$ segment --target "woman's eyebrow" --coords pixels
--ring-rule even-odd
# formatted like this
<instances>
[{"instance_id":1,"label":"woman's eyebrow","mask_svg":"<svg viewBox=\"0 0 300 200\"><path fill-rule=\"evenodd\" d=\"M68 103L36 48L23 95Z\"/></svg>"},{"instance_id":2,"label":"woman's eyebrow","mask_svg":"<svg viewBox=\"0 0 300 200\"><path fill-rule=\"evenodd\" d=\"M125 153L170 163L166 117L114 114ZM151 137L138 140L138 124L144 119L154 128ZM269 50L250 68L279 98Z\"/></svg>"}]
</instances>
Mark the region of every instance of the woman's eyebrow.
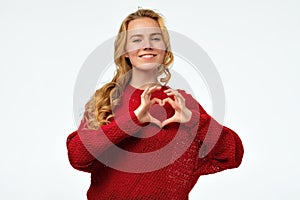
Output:
<instances>
[{"instance_id":1,"label":"woman's eyebrow","mask_svg":"<svg viewBox=\"0 0 300 200\"><path fill-rule=\"evenodd\" d=\"M135 35L131 35L129 39L133 38L134 37L143 37L143 35L141 34L133 34Z\"/></svg>"},{"instance_id":2,"label":"woman's eyebrow","mask_svg":"<svg viewBox=\"0 0 300 200\"><path fill-rule=\"evenodd\" d=\"M152 33L150 34L151 36L156 35L162 35L162 33L158 33L160 32L156 33Z\"/></svg>"},{"instance_id":3,"label":"woman's eyebrow","mask_svg":"<svg viewBox=\"0 0 300 200\"><path fill-rule=\"evenodd\" d=\"M141 34L134 34L130 36L129 39L133 38L134 37L142 37L145 35ZM150 36L158 35L162 35L162 33L158 32L154 33L151 33Z\"/></svg>"}]
</instances>

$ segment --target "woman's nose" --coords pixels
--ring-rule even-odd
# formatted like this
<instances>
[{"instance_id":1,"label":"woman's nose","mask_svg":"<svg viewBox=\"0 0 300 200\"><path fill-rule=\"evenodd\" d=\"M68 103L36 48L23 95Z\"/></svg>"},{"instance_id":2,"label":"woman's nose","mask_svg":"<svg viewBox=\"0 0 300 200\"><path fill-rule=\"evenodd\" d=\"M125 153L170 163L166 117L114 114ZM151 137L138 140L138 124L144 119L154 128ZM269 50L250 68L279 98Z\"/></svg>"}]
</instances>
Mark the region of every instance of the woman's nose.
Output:
<instances>
[{"instance_id":1,"label":"woman's nose","mask_svg":"<svg viewBox=\"0 0 300 200\"><path fill-rule=\"evenodd\" d=\"M152 44L150 40L151 39L146 39L143 41L143 45L142 48L145 49L152 49L153 47L152 48Z\"/></svg>"}]
</instances>

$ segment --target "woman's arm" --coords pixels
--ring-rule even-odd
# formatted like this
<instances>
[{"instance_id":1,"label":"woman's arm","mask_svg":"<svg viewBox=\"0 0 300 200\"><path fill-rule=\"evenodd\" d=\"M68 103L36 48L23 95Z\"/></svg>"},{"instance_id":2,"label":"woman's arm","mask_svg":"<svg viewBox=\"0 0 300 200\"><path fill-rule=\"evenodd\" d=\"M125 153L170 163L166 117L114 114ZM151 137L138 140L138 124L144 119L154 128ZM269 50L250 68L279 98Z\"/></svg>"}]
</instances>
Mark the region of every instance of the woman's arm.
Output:
<instances>
[{"instance_id":1,"label":"woman's arm","mask_svg":"<svg viewBox=\"0 0 300 200\"><path fill-rule=\"evenodd\" d=\"M99 156L113 144L117 144L124 139L136 133L140 130L142 126L146 125L146 123L140 123L133 111L128 113L130 114L120 116L118 119L114 120L109 124L103 125L97 130L86 129L84 120L83 119L77 131L75 131L68 136L67 141L68 157L71 165L76 169L87 172L90 172L93 164L96 159L95 157Z\"/></svg>"},{"instance_id":2,"label":"woman's arm","mask_svg":"<svg viewBox=\"0 0 300 200\"><path fill-rule=\"evenodd\" d=\"M211 174L228 169L237 167L241 164L244 152L243 146L240 138L234 131L227 127L223 126L215 120L209 115L206 112L203 108L191 95L187 94L181 89L180 92L186 100L186 105L192 112L192 116L190 121L185 124L192 132L192 133L196 134L195 138L198 143L198 156L196 157L194 171L195 176L198 177L201 175Z\"/></svg>"},{"instance_id":3,"label":"woman's arm","mask_svg":"<svg viewBox=\"0 0 300 200\"><path fill-rule=\"evenodd\" d=\"M227 127L220 124L210 116L206 114L201 116L196 138L198 139L199 149L198 155L196 159L195 164L194 172L196 176L205 175L214 173L222 171L227 169L236 168L241 164L244 152L243 146L240 138L234 131Z\"/></svg>"}]
</instances>

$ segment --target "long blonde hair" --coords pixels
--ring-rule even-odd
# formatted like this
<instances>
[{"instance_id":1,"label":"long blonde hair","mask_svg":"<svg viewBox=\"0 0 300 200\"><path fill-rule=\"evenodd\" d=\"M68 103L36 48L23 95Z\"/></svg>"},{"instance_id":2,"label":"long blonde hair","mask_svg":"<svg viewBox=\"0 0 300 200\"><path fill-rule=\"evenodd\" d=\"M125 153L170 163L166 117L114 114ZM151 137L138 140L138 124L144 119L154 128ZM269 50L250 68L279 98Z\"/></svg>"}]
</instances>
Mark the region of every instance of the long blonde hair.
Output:
<instances>
[{"instance_id":1,"label":"long blonde hair","mask_svg":"<svg viewBox=\"0 0 300 200\"><path fill-rule=\"evenodd\" d=\"M130 21L140 18L145 17L151 18L157 22L162 32L163 39L166 45L166 51L163 63L159 69L159 75L164 73L166 77L160 78L160 81L165 84L168 82L171 77L171 75L168 68L174 59L173 55L171 51L170 44L169 35L164 22L162 16L152 10L148 9L138 9L137 11L128 15L123 21L120 28L117 36L114 43L114 61L117 67L116 72L111 82L107 83L102 87L98 89L85 106L85 110L84 117L86 124L89 129L98 129L102 125L108 124L113 116L112 110L120 103L121 98L123 89L127 86L131 79L131 72L132 66L128 58L124 56L125 50L128 25Z\"/></svg>"}]
</instances>

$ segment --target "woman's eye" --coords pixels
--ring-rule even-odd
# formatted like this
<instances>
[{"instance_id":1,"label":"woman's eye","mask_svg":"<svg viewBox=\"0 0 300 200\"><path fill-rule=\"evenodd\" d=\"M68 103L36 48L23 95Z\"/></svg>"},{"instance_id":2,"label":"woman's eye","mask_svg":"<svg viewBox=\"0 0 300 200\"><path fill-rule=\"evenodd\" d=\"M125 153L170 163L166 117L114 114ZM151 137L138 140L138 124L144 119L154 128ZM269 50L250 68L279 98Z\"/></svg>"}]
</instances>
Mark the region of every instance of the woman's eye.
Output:
<instances>
[{"instance_id":1,"label":"woman's eye","mask_svg":"<svg viewBox=\"0 0 300 200\"><path fill-rule=\"evenodd\" d=\"M162 39L158 37L154 37L156 38L152 38L152 40L156 41L160 41Z\"/></svg>"},{"instance_id":2,"label":"woman's eye","mask_svg":"<svg viewBox=\"0 0 300 200\"><path fill-rule=\"evenodd\" d=\"M131 42L138 43L136 42L141 42L141 39L135 39Z\"/></svg>"}]
</instances>

